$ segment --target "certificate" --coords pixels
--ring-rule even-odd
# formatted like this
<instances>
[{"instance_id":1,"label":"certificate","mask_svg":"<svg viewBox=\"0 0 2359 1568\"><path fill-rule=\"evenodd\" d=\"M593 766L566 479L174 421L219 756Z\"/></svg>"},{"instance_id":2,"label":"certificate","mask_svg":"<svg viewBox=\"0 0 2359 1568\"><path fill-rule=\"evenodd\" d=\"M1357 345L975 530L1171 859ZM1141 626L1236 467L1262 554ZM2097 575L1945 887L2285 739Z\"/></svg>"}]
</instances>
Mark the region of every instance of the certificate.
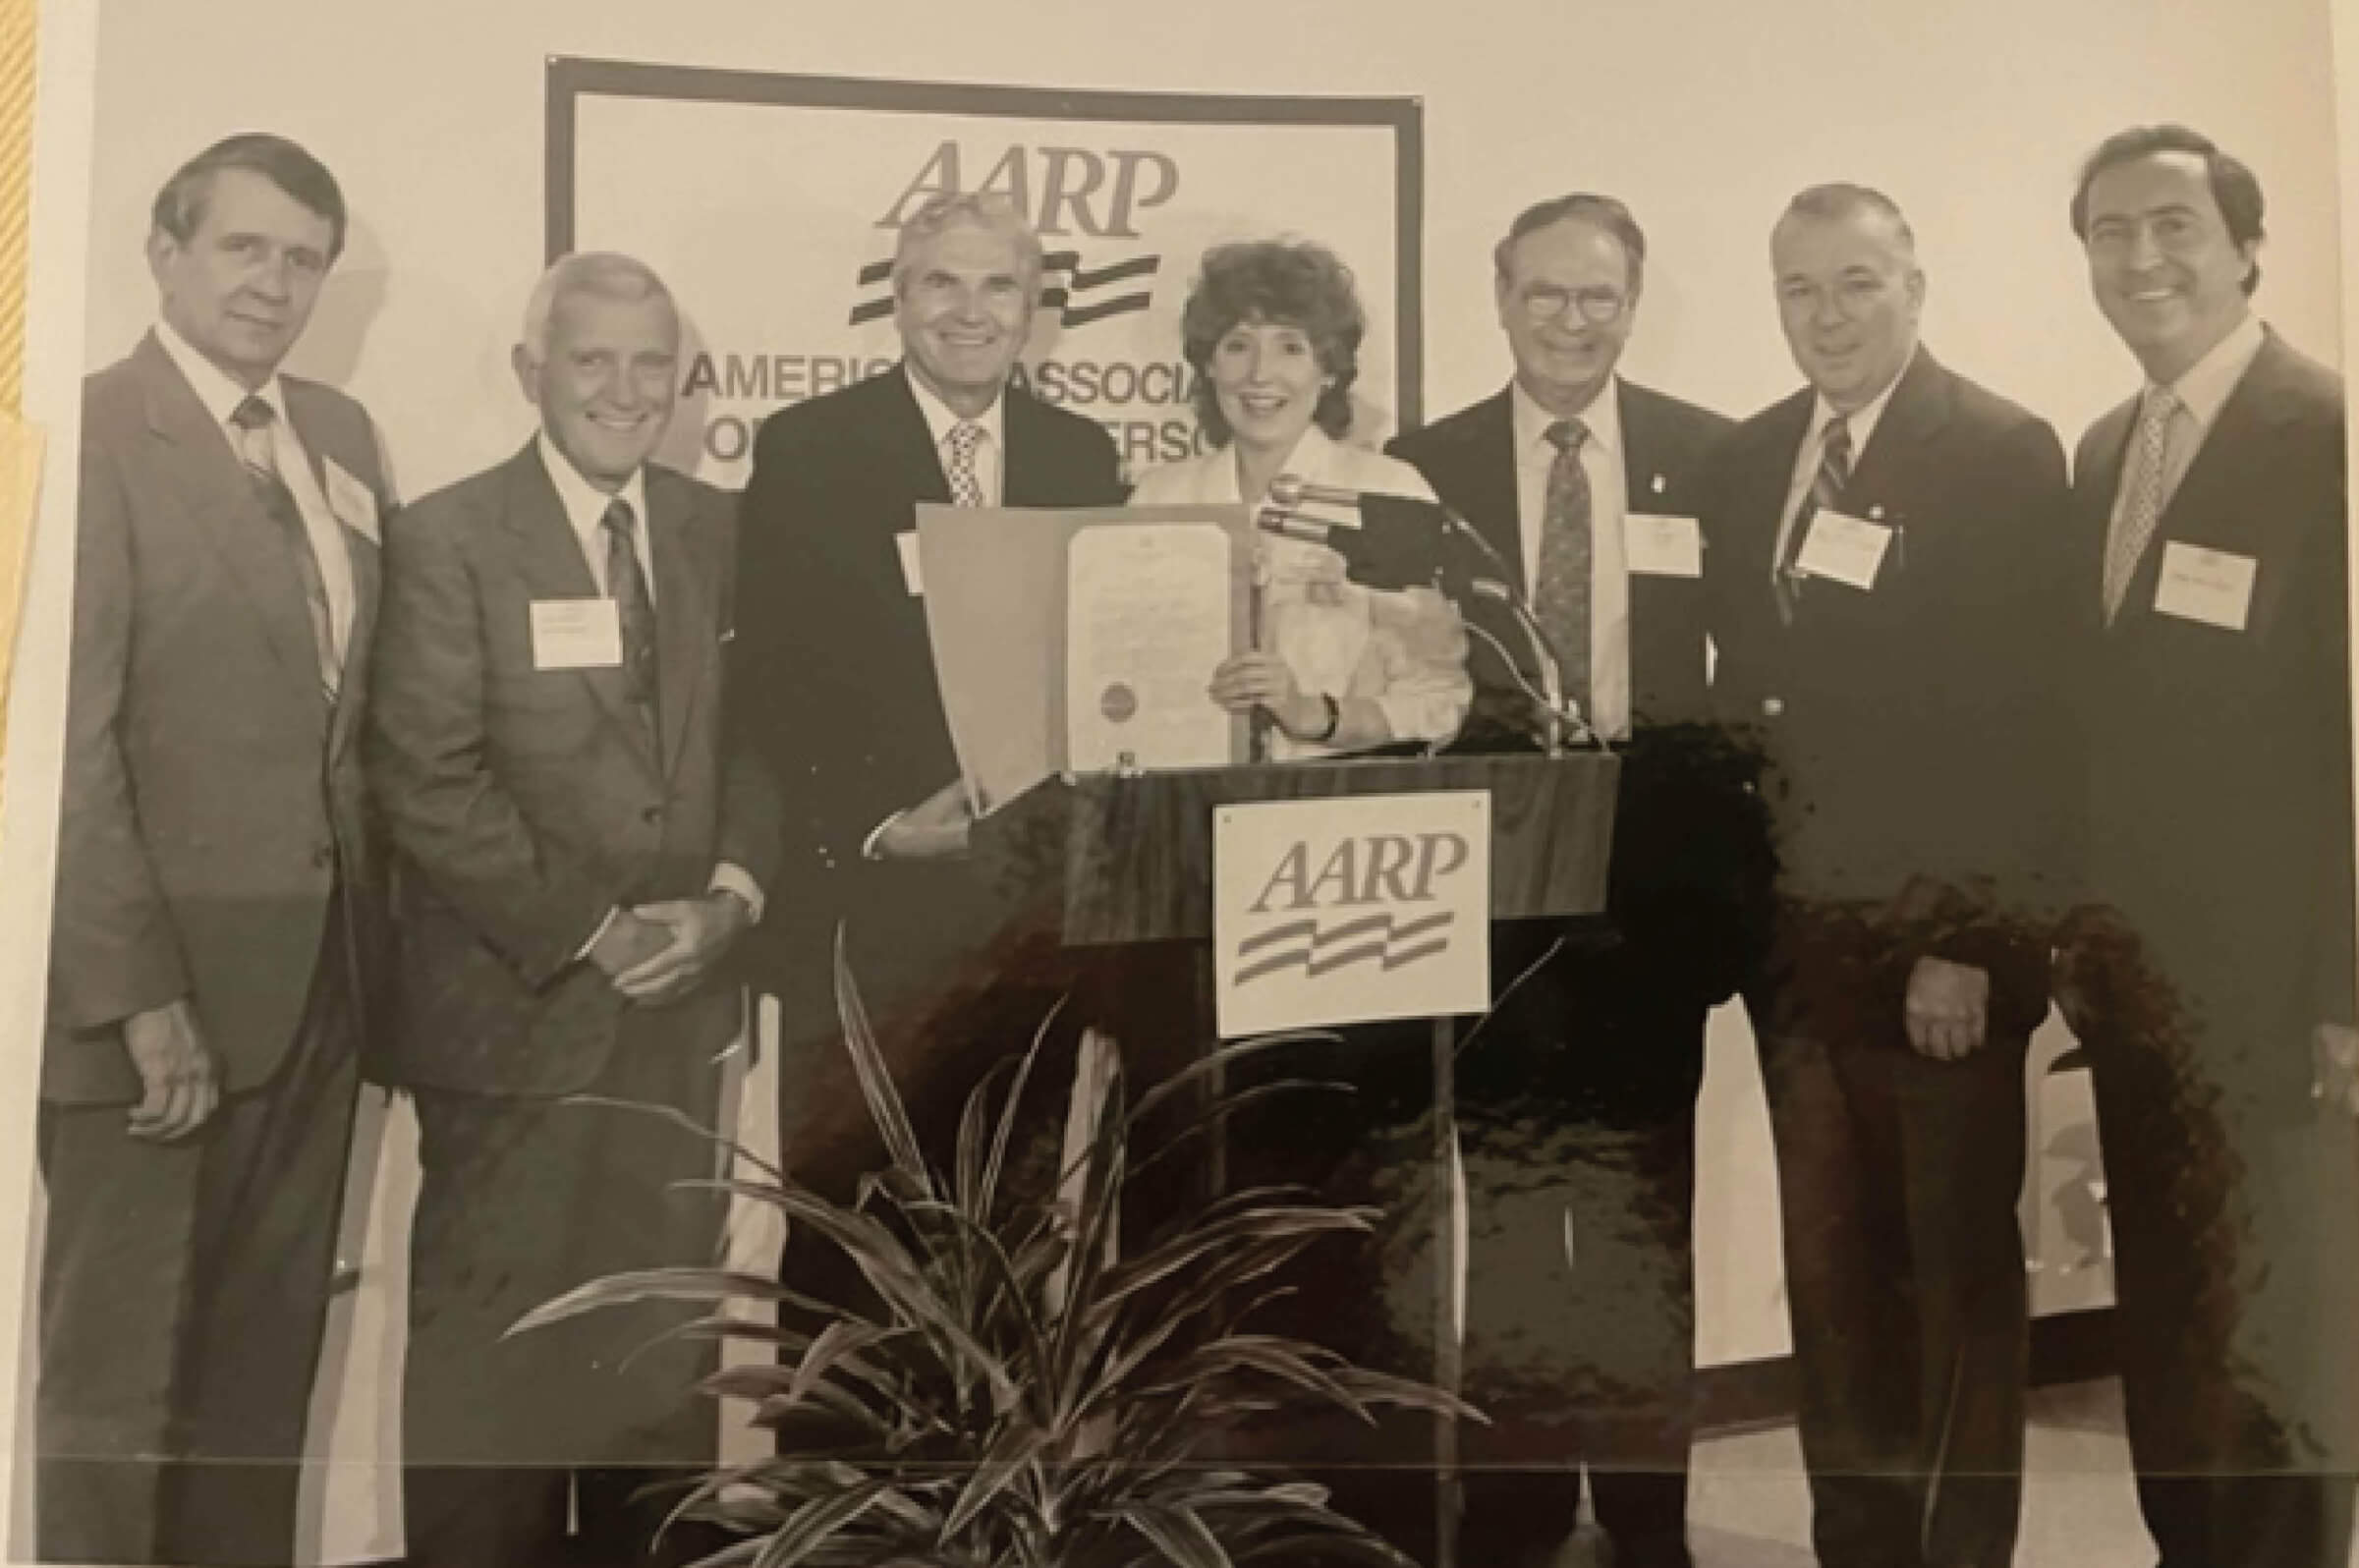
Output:
<instances>
[{"instance_id":1,"label":"certificate","mask_svg":"<svg viewBox=\"0 0 2359 1568\"><path fill-rule=\"evenodd\" d=\"M1066 700L1068 765L1078 771L1217 766L1231 761L1233 720L1207 693L1213 671L1232 651L1232 542L1218 524L1176 522L1080 530L1068 542Z\"/></svg>"}]
</instances>

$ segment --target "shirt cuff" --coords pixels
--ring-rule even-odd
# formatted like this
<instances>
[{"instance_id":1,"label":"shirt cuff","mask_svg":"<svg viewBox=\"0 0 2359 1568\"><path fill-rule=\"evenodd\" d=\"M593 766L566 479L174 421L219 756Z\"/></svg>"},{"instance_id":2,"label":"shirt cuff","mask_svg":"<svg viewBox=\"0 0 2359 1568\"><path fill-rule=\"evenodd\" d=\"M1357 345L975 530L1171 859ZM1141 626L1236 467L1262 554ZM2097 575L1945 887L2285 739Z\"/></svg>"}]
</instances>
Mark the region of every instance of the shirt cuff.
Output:
<instances>
[{"instance_id":1,"label":"shirt cuff","mask_svg":"<svg viewBox=\"0 0 2359 1568\"><path fill-rule=\"evenodd\" d=\"M906 809L895 811L877 823L862 842L860 854L863 860L874 862L883 860L878 846L882 835L907 814Z\"/></svg>"},{"instance_id":2,"label":"shirt cuff","mask_svg":"<svg viewBox=\"0 0 2359 1568\"><path fill-rule=\"evenodd\" d=\"M708 881L708 893L728 892L739 897L747 906L752 924L759 924L765 907L763 893L749 871L732 863L720 861L714 868Z\"/></svg>"},{"instance_id":3,"label":"shirt cuff","mask_svg":"<svg viewBox=\"0 0 2359 1568\"><path fill-rule=\"evenodd\" d=\"M621 912L619 907L611 907L589 937L573 955L576 962L586 960L606 933Z\"/></svg>"}]
</instances>

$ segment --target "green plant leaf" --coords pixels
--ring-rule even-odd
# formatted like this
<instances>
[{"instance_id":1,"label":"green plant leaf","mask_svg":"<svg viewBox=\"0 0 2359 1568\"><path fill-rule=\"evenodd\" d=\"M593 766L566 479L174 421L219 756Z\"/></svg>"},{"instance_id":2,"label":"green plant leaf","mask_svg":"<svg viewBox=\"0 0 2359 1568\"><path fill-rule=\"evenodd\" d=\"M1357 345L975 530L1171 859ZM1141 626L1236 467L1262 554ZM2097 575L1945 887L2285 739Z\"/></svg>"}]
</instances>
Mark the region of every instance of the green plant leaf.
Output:
<instances>
[{"instance_id":1,"label":"green plant leaf","mask_svg":"<svg viewBox=\"0 0 2359 1568\"><path fill-rule=\"evenodd\" d=\"M616 1109L655 1117L691 1133L727 1153L735 1160L751 1166L773 1183L786 1180L784 1171L733 1139L704 1125L672 1105L586 1093L562 1096L563 1104Z\"/></svg>"},{"instance_id":2,"label":"green plant leaf","mask_svg":"<svg viewBox=\"0 0 2359 1568\"><path fill-rule=\"evenodd\" d=\"M1202 1519L1187 1509L1141 1502L1119 1510L1119 1517L1139 1532L1161 1553L1165 1560L1182 1568L1233 1568L1229 1555Z\"/></svg>"},{"instance_id":3,"label":"green plant leaf","mask_svg":"<svg viewBox=\"0 0 2359 1568\"><path fill-rule=\"evenodd\" d=\"M1142 1095L1128 1116L1134 1126L1193 1085L1222 1075L1229 1066L1253 1056L1289 1045L1315 1040L1340 1043L1341 1036L1331 1031L1297 1031L1254 1037L1219 1045L1162 1080Z\"/></svg>"},{"instance_id":4,"label":"green plant leaf","mask_svg":"<svg viewBox=\"0 0 2359 1568\"><path fill-rule=\"evenodd\" d=\"M811 1344L794 1372L786 1392L790 1400L803 1398L839 1364L859 1365L860 1352L899 1337L909 1330L881 1328L839 1321L826 1325Z\"/></svg>"},{"instance_id":5,"label":"green plant leaf","mask_svg":"<svg viewBox=\"0 0 2359 1568\"><path fill-rule=\"evenodd\" d=\"M1007 1425L982 1457L942 1526L941 1539L946 1543L954 1540L1022 1474L1025 1467L1039 1457L1048 1444L1048 1435L1031 1423Z\"/></svg>"},{"instance_id":6,"label":"green plant leaf","mask_svg":"<svg viewBox=\"0 0 2359 1568\"><path fill-rule=\"evenodd\" d=\"M824 1542L871 1507L892 1484L888 1480L871 1480L826 1497L817 1498L802 1506L770 1540L756 1560L757 1568L794 1568Z\"/></svg>"},{"instance_id":7,"label":"green plant leaf","mask_svg":"<svg viewBox=\"0 0 2359 1568\"><path fill-rule=\"evenodd\" d=\"M905 1107L871 1029L847 961L843 926L839 924L835 934L833 969L839 1016L863 1095L894 1165L928 1195L934 1194L934 1184Z\"/></svg>"},{"instance_id":8,"label":"green plant leaf","mask_svg":"<svg viewBox=\"0 0 2359 1568\"><path fill-rule=\"evenodd\" d=\"M586 1283L525 1315L506 1331L505 1338L604 1308L651 1300L723 1302L737 1300L799 1304L813 1301L764 1276L727 1269L675 1266L611 1275Z\"/></svg>"}]
</instances>

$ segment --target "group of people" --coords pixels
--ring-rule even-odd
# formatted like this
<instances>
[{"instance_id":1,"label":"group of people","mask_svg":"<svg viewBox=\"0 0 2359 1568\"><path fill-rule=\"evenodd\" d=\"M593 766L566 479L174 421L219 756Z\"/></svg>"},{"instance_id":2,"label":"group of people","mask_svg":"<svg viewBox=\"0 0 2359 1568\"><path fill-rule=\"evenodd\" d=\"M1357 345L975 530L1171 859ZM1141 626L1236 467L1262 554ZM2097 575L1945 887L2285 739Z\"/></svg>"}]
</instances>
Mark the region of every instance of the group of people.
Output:
<instances>
[{"instance_id":1,"label":"group of people","mask_svg":"<svg viewBox=\"0 0 2359 1568\"><path fill-rule=\"evenodd\" d=\"M1918 339L1927 280L1900 207L1853 184L1800 192L1768 237L1774 300L1804 387L1742 424L1619 376L1649 263L1644 231L1620 200L1571 194L1522 212L1495 248L1494 308L1514 368L1501 392L1373 452L1347 442L1363 317L1341 261L1302 241L1226 245L1206 255L1181 319L1206 453L1125 479L1105 431L1010 384L1040 293L1039 240L994 196L937 196L901 227L892 271L899 366L767 419L741 498L653 463L681 383L679 309L652 270L611 252L559 259L529 300L513 366L540 428L505 463L397 509L368 416L341 392L280 373L344 241L344 199L326 169L280 137L231 137L174 174L153 212L154 331L85 390L71 687L40 1145L50 1206L41 1288L38 1539L48 1561L285 1563L360 1077L412 1094L421 1134L402 1430L410 1560L452 1568L560 1561L686 1561L711 1540L654 1533L648 1479L710 1458L711 1413L687 1392L711 1358L660 1304L510 1337L525 1312L599 1274L709 1260L721 1228L708 1143L748 980L780 1002L787 1148L822 1182L856 1166L861 1109L834 1024L837 937L933 1148L979 1071L1031 1036L1074 977L983 873L927 636L913 508L1256 502L1291 477L1440 502L1488 541L1554 650L1564 696L1623 758L1605 917L1495 932L1496 1010L1465 1038L1453 1091L1466 1264L1464 1510L1444 1519L1392 1432L1314 1455L1343 1506L1421 1560L1542 1562L1591 1503L1622 1568L1687 1563L1695 1110L1708 1010L1741 994L1758 1038L1775 1142L1814 1542L1826 1568L1954 1568L2010 1561L2020 1509L2027 1332L2020 1192L2027 1039L2054 999L2093 1065L2117 1262L2117 1339L2141 1507L2164 1564L2342 1565L2351 1538L2359 1178L2342 386L2253 314L2264 202L2251 171L2195 132L2164 126L2111 138L2083 164L2070 208L2096 300L2145 379L2066 456L2049 423L1944 367ZM1435 588L1366 587L1325 547L1271 537L1258 549L1259 644L1206 672L1208 700L1256 717L1273 760L1378 748L1522 745L1538 674ZM1432 1249L1440 1204L1395 1166L1373 1179L1394 1228L1359 1301L1385 1318L1385 1269ZM1372 1095L1354 1140L1431 1151L1416 1093ZM1097 996L1148 1056L1202 1048L1163 1009ZM1431 1291L1363 1337L1395 1347L1431 1330Z\"/></svg>"}]
</instances>

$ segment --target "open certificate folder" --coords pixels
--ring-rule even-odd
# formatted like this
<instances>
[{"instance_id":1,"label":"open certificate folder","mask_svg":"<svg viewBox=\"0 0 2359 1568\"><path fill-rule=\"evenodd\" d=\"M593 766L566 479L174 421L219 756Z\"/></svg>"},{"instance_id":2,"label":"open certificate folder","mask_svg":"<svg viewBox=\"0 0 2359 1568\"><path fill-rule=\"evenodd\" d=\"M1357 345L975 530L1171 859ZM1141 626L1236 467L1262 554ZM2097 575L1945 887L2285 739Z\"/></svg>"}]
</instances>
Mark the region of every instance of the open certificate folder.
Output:
<instances>
[{"instance_id":1,"label":"open certificate folder","mask_svg":"<svg viewBox=\"0 0 2359 1568\"><path fill-rule=\"evenodd\" d=\"M1250 759L1250 722L1219 709L1207 693L1215 666L1252 643L1252 524L1243 506L1067 509L965 508L926 504L918 509L920 562L938 687L970 802L983 815L1056 772L1220 766Z\"/></svg>"}]
</instances>

